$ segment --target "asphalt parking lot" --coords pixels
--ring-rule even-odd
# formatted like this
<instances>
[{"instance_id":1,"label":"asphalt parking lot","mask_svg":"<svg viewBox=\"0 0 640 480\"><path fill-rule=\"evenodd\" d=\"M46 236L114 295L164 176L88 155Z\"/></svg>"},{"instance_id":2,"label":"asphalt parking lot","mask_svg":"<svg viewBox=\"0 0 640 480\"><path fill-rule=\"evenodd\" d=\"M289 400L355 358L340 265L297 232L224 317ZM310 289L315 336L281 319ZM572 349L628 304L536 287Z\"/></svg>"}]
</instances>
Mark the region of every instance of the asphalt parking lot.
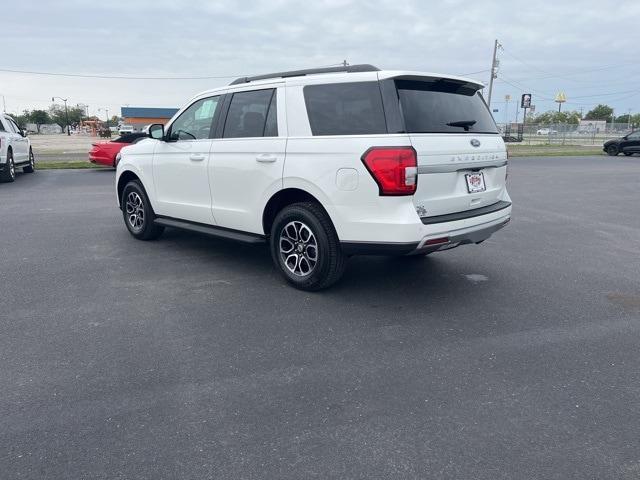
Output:
<instances>
[{"instance_id":1,"label":"asphalt parking lot","mask_svg":"<svg viewBox=\"0 0 640 480\"><path fill-rule=\"evenodd\" d=\"M4 250L0 264L0 478L202 479L411 478L502 479L636 479L640 477L640 158L600 157L513 158L508 183L515 207L512 223L487 242L421 258L352 257L343 281L331 290L309 295L286 286L273 268L266 248L229 243L190 233L167 231L160 241L145 243L129 237L115 204L112 171L41 171L0 186L0 236Z\"/></svg>"}]
</instances>

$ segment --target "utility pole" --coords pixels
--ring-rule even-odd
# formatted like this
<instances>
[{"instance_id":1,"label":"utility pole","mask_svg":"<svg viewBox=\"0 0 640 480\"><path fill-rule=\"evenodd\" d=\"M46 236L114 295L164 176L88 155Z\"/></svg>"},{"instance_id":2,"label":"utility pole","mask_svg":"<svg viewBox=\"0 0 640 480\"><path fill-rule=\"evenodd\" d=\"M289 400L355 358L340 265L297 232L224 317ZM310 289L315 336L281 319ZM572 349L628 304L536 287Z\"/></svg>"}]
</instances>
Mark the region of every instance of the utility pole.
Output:
<instances>
[{"instance_id":1,"label":"utility pole","mask_svg":"<svg viewBox=\"0 0 640 480\"><path fill-rule=\"evenodd\" d=\"M490 76L487 103L490 108L491 102L493 86L494 79L497 78L497 71L498 65L497 52L499 48L502 48L497 39L496 39L494 43L494 47L492 61Z\"/></svg>"}]
</instances>

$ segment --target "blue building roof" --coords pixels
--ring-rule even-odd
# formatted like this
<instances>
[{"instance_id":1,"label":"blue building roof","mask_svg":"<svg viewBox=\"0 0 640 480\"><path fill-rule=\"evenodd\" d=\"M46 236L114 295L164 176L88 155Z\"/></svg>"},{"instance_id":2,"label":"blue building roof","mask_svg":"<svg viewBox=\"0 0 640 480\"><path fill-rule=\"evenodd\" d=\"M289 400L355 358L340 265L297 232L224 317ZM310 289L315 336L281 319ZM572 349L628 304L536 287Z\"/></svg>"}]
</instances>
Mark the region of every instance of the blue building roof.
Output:
<instances>
[{"instance_id":1,"label":"blue building roof","mask_svg":"<svg viewBox=\"0 0 640 480\"><path fill-rule=\"evenodd\" d=\"M176 108L159 108L137 107L121 107L121 116L126 118L130 118L134 117L139 118L170 118L180 109Z\"/></svg>"}]
</instances>

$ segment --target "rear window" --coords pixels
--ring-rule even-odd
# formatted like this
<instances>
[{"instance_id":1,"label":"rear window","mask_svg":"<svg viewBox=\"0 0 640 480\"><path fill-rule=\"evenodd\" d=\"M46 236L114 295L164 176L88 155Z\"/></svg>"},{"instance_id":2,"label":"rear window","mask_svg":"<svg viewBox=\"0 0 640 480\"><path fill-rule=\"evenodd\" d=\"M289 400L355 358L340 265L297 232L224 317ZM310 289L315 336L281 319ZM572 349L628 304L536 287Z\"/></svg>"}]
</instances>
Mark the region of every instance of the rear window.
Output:
<instances>
[{"instance_id":1,"label":"rear window","mask_svg":"<svg viewBox=\"0 0 640 480\"><path fill-rule=\"evenodd\" d=\"M396 85L407 132L415 133L497 133L497 127L484 101L478 92L467 84L451 80L438 79L433 81L419 81L397 80Z\"/></svg>"},{"instance_id":2,"label":"rear window","mask_svg":"<svg viewBox=\"0 0 640 480\"><path fill-rule=\"evenodd\" d=\"M386 134L387 130L379 85L378 82L355 82L320 85L310 85L304 87L304 96L311 129L314 136L331 135L347 135Z\"/></svg>"}]
</instances>

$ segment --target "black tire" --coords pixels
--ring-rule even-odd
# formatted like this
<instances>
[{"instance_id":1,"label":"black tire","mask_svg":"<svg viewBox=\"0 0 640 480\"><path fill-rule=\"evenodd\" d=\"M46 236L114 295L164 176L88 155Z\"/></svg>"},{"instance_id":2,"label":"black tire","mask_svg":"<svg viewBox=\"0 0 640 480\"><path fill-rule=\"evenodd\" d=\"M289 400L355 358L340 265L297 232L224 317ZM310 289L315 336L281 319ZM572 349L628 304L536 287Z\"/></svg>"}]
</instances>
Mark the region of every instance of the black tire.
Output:
<instances>
[{"instance_id":1,"label":"black tire","mask_svg":"<svg viewBox=\"0 0 640 480\"><path fill-rule=\"evenodd\" d=\"M131 235L140 240L153 240L158 238L164 231L164 227L154 224L155 215L145 191L140 182L136 180L131 180L124 188L121 200L121 207L125 224Z\"/></svg>"},{"instance_id":2,"label":"black tire","mask_svg":"<svg viewBox=\"0 0 640 480\"><path fill-rule=\"evenodd\" d=\"M631 156L634 154L631 152L623 152L625 156Z\"/></svg>"},{"instance_id":3,"label":"black tire","mask_svg":"<svg viewBox=\"0 0 640 480\"><path fill-rule=\"evenodd\" d=\"M0 174L0 182L7 183L14 182L16 177L15 164L13 158L13 154L11 149L7 149L7 160L4 168Z\"/></svg>"},{"instance_id":4,"label":"black tire","mask_svg":"<svg viewBox=\"0 0 640 480\"><path fill-rule=\"evenodd\" d=\"M610 156L616 156L619 154L618 147L614 145L612 145L607 148L607 154Z\"/></svg>"},{"instance_id":5,"label":"black tire","mask_svg":"<svg viewBox=\"0 0 640 480\"><path fill-rule=\"evenodd\" d=\"M32 150L30 146L29 153L29 165L25 167L23 167L23 172L26 173L34 173L35 171L35 159Z\"/></svg>"},{"instance_id":6,"label":"black tire","mask_svg":"<svg viewBox=\"0 0 640 480\"><path fill-rule=\"evenodd\" d=\"M287 281L298 289L309 291L315 291L327 288L337 282L341 277L345 269L347 257L343 254L337 234L329 217L322 207L316 203L310 202L288 205L278 213L271 228L270 246L273 261Z\"/></svg>"}]
</instances>

